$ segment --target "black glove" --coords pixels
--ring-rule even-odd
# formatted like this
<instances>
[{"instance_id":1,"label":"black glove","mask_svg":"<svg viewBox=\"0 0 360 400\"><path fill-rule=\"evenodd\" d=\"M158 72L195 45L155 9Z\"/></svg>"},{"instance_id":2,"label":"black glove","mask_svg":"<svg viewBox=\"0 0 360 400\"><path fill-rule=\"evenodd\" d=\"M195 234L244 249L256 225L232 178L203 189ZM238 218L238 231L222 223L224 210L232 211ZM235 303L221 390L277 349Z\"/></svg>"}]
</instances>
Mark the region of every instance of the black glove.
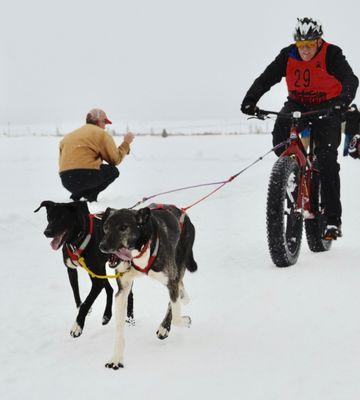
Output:
<instances>
[{"instance_id":1,"label":"black glove","mask_svg":"<svg viewBox=\"0 0 360 400\"><path fill-rule=\"evenodd\" d=\"M360 158L360 136L358 133L356 136L355 134L351 141L348 149L348 153L351 157L355 159Z\"/></svg>"},{"instance_id":2,"label":"black glove","mask_svg":"<svg viewBox=\"0 0 360 400\"><path fill-rule=\"evenodd\" d=\"M256 102L255 102L252 100L244 99L241 105L241 110L244 114L251 115L255 115L255 114L258 109L258 107L256 107Z\"/></svg>"}]
</instances>

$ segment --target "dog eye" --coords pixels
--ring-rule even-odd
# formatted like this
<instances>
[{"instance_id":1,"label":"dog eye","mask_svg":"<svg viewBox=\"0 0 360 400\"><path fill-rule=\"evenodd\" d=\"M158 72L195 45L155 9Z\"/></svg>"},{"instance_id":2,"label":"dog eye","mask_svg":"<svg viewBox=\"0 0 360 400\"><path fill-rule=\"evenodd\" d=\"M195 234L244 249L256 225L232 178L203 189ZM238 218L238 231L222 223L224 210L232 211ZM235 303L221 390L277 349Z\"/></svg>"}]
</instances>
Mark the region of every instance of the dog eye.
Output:
<instances>
[{"instance_id":1,"label":"dog eye","mask_svg":"<svg viewBox=\"0 0 360 400\"><path fill-rule=\"evenodd\" d=\"M119 231L125 231L128 227L128 226L124 224L122 225L121 225L119 229L121 230Z\"/></svg>"}]
</instances>

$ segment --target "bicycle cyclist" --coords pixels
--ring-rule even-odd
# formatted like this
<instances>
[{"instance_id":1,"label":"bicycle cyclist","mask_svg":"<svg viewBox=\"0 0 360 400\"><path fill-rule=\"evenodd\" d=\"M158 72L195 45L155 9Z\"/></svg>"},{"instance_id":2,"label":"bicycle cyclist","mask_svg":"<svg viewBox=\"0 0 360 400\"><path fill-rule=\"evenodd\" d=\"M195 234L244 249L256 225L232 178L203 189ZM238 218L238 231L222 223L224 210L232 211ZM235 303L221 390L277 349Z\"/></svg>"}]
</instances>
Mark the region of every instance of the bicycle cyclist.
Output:
<instances>
[{"instance_id":1,"label":"bicycle cyclist","mask_svg":"<svg viewBox=\"0 0 360 400\"><path fill-rule=\"evenodd\" d=\"M327 108L335 110L330 118L313 120L311 128L321 177L325 216L327 223L323 238L329 240L342 236L341 229L341 221L340 180L339 173L340 167L337 161L338 154L337 150L341 141L341 127L342 115L354 98L359 82L339 47L328 43L322 39L323 31L321 23L311 18L298 18L294 34L295 43L281 50L276 58L254 82L246 94L241 106L241 112L250 115L254 115L257 109L256 105L260 98L274 85L279 82L285 76L288 89L288 98L280 112L288 113L294 111L310 111ZM290 124L289 120L277 118L272 134L274 146L286 140L289 136ZM276 153L280 155L285 148L280 148Z\"/></svg>"}]
</instances>

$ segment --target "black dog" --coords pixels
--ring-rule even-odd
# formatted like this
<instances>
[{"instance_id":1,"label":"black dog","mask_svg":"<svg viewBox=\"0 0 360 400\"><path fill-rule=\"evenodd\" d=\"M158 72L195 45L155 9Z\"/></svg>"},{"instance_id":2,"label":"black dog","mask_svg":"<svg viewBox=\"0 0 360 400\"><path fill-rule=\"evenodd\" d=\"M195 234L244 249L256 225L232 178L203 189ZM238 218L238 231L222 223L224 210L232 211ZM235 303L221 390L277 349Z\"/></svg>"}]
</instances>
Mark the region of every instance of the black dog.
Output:
<instances>
[{"instance_id":1,"label":"black dog","mask_svg":"<svg viewBox=\"0 0 360 400\"><path fill-rule=\"evenodd\" d=\"M83 257L86 264L93 274L104 276L106 272L105 265L110 256L103 253L99 250L99 244L103 236L102 222L101 215L97 216L90 213L86 202L77 201L70 203L57 203L50 201L43 201L41 204L34 212L39 211L42 207L46 207L47 213L48 224L44 232L45 236L49 238L53 238L51 245L54 250L58 250L62 246L64 264L68 267L67 269L70 282L74 296L76 305L79 310L76 320L70 332L71 336L76 337L80 336L83 330L86 316L95 300L104 287L107 295L106 307L103 316L102 325L108 324L112 316L113 289L108 280L90 276L92 282L92 286L89 294L82 304L79 291L77 271L76 268L79 264L79 256ZM133 321L133 295L131 290L129 296L127 314L129 320Z\"/></svg>"},{"instance_id":2,"label":"black dog","mask_svg":"<svg viewBox=\"0 0 360 400\"><path fill-rule=\"evenodd\" d=\"M165 339L168 335L172 324L178 326L184 326L189 327L191 323L190 317L181 315L181 303L186 304L189 300L183 284L183 278L186 269L191 272L195 272L197 268L192 249L195 236L195 229L185 212L172 205L152 205L151 208L143 208L138 211L126 209L119 210L107 209L104 216L104 236L100 243L100 249L105 253L114 255L108 264L123 274L117 280L119 291L115 297L116 325L117 329L114 356L105 366L109 368L116 369L123 367L124 329L127 298L132 286L133 279L144 273L166 285L169 291L170 300L166 314L157 331L158 339Z\"/></svg>"}]
</instances>

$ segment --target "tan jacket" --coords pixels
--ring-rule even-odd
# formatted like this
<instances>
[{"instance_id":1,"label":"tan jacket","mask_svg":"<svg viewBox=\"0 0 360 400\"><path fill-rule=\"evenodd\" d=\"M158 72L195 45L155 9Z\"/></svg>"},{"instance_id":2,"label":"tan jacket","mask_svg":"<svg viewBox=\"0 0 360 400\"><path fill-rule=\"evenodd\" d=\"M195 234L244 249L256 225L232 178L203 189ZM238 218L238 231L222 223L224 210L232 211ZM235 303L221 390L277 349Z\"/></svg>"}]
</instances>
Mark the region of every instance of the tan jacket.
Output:
<instances>
[{"instance_id":1,"label":"tan jacket","mask_svg":"<svg viewBox=\"0 0 360 400\"><path fill-rule=\"evenodd\" d=\"M118 165L129 152L130 148L128 143L124 141L118 148L112 137L106 131L95 125L87 124L67 135L60 141L59 172L75 169L99 169L103 160L112 165Z\"/></svg>"}]
</instances>

